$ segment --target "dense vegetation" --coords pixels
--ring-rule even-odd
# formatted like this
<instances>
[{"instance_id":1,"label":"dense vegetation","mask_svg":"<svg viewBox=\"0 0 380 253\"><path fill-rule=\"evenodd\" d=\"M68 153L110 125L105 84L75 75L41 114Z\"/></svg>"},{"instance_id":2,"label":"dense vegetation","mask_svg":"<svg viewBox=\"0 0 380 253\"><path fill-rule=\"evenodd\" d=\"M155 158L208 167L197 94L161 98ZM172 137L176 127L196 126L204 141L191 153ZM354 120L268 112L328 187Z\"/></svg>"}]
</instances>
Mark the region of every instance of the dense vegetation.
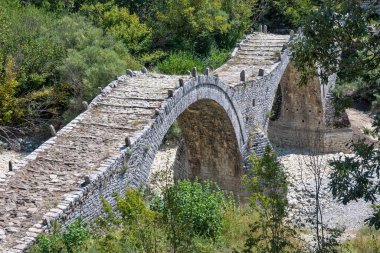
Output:
<instances>
[{"instance_id":1,"label":"dense vegetation","mask_svg":"<svg viewBox=\"0 0 380 253\"><path fill-rule=\"evenodd\" d=\"M294 28L301 24L301 17L320 3L315 0L273 0L269 1L249 0L191 0L141 1L105 0L100 1L86 0L5 0L0 2L0 49L1 95L0 104L0 138L12 143L14 135L24 131L29 134L42 130L39 135L46 130L47 125L52 124L59 128L83 110L81 102L90 100L98 93L98 87L103 87L117 75L123 74L126 69L138 70L143 66L168 74L185 74L195 65L201 72L207 67L214 69L226 61L231 50L244 33L264 22L272 29Z\"/></svg>"},{"instance_id":2,"label":"dense vegetation","mask_svg":"<svg viewBox=\"0 0 380 253\"><path fill-rule=\"evenodd\" d=\"M184 74L195 65L201 72L207 67L216 68L226 61L231 50L242 35L260 23L268 24L270 29L282 32L302 26L304 34L292 45L294 61L303 74L302 85L311 77L318 75L324 80L332 73L338 73L338 85L335 91L336 105L342 109L352 104L352 98L365 101L379 114L380 96L380 57L379 16L374 12L360 8L361 1L347 0L340 1L296 0L167 0L163 1L87 0L5 0L0 2L0 140L13 141L13 135L25 130L27 134L44 129L49 123L60 127L82 111L82 101L89 101L97 94L98 88L104 86L117 75L123 74L126 69L138 70L143 66L168 74ZM252 198L247 207L241 207L214 184L184 181L165 189L162 195L144 194L130 189L122 196L115 196L118 203L114 212L107 202L103 202L104 215L89 229L78 220L64 231L55 226L51 235L42 235L32 252L229 252L304 252L295 230L285 225L286 209L286 178L273 153L268 148L263 159L253 158L251 176L245 179ZM334 169L331 178L331 191L339 201L346 203L362 198L375 204L378 200L379 187L379 150L373 145L360 143L352 146L356 156L330 162ZM364 251L379 250L378 242L364 231L360 237L345 246ZM376 228L380 228L380 207L374 204L374 213L368 220L368 224ZM338 252L336 241L331 244L322 244L318 252ZM378 114L372 134L378 137L380 122ZM316 63L323 68L319 74L315 70Z\"/></svg>"},{"instance_id":3,"label":"dense vegetation","mask_svg":"<svg viewBox=\"0 0 380 253\"><path fill-rule=\"evenodd\" d=\"M255 173L256 177L248 177L244 180L251 195L248 206L240 206L233 195L220 190L216 184L208 181L202 182L185 180L177 182L173 185L166 185L160 194L147 189L138 191L128 188L124 196L114 195L116 201L115 210L103 198L103 206L104 214L96 219L95 224L83 226L80 220L72 223L64 233L56 226L52 229L52 233L48 235L40 235L38 242L31 252L183 252L252 252L282 252L286 249L292 248L293 244L286 239L293 235L288 233L289 229L284 227L283 220L286 215L286 194L287 184L284 172L273 151L268 147L263 158L252 157L253 164L251 173Z\"/></svg>"},{"instance_id":4,"label":"dense vegetation","mask_svg":"<svg viewBox=\"0 0 380 253\"><path fill-rule=\"evenodd\" d=\"M206 0L202 1L167 1L163 3L156 1L127 4L122 1L0 1L0 68L1 74L0 125L4 131L8 129L8 133L28 129L35 131L51 123L58 126L68 122L82 110L82 101L90 100L98 93L98 87L103 87L117 75L123 74L127 68L137 70L144 65L148 67L157 67L159 71L172 74L184 74L195 65L201 70L209 66L218 67L227 59L230 49L236 42L251 26L252 13L249 0L244 1L230 0ZM2 133L0 137L8 137Z\"/></svg>"},{"instance_id":5,"label":"dense vegetation","mask_svg":"<svg viewBox=\"0 0 380 253\"><path fill-rule=\"evenodd\" d=\"M166 188L162 195L144 195L139 191L128 189L124 196L115 196L117 202L115 212L104 199L103 204L104 215L98 218L94 225L81 226L80 221L75 222L64 232L55 228L50 235L41 235L36 246L30 252L156 252L231 252L234 248L241 249L244 245L244 233L248 231L248 223L255 218L254 213L247 208L239 207L234 203L234 199L225 195L216 185L210 182L203 183L186 181L179 181L176 185Z\"/></svg>"}]
</instances>

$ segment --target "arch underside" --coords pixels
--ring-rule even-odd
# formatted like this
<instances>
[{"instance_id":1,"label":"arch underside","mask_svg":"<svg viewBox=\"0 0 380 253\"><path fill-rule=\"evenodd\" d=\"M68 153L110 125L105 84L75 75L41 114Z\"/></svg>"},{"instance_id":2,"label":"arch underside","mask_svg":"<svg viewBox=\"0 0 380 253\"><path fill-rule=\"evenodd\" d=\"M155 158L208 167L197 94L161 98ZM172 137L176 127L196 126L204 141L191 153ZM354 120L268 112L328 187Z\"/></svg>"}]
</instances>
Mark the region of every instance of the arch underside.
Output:
<instances>
[{"instance_id":1,"label":"arch underside","mask_svg":"<svg viewBox=\"0 0 380 253\"><path fill-rule=\"evenodd\" d=\"M223 107L213 100L207 99L202 99L189 106L178 118L177 120L182 131L183 141L183 148L179 150L182 151L177 157L180 161L174 168L175 178L186 178L204 180L211 180L217 182L222 189L229 190L237 193L240 192L241 183L242 163L241 156L233 127L229 118Z\"/></svg>"},{"instance_id":2,"label":"arch underside","mask_svg":"<svg viewBox=\"0 0 380 253\"><path fill-rule=\"evenodd\" d=\"M240 194L241 176L243 165L242 159L246 143L246 133L243 118L233 98L233 91L214 76L204 76L190 82L175 91L172 98L162 107L159 114L154 123L138 141L131 151L131 156L128 161L128 165L133 185L137 185L147 182L151 172L151 166L164 137L172 124L177 120L182 131L183 141L182 152L179 156L180 166L175 167L177 178L186 178L203 180L207 179L217 182L222 189L229 190Z\"/></svg>"}]
</instances>

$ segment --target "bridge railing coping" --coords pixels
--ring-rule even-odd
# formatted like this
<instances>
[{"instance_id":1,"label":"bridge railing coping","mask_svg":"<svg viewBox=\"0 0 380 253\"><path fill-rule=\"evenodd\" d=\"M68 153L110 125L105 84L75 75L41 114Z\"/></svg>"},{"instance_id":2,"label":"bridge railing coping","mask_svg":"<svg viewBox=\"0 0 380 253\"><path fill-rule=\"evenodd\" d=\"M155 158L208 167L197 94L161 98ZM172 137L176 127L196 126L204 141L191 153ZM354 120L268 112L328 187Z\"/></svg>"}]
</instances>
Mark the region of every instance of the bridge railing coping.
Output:
<instances>
[{"instance_id":1,"label":"bridge railing coping","mask_svg":"<svg viewBox=\"0 0 380 253\"><path fill-rule=\"evenodd\" d=\"M55 137L51 137L48 141L45 142L39 147L30 154L24 158L21 162L14 164L13 170L17 171L21 169L30 161L36 159L39 154L43 152L47 149L51 147L55 142ZM133 78L133 76L124 75L122 76L118 76L117 79L109 83L106 87L102 89L101 93L93 99L89 105L89 108L97 105L97 103L101 100L103 96L109 93L114 88L118 86L119 81L123 81L128 78ZM57 134L66 133L72 130L86 115L87 110L79 115L68 124L58 131ZM0 185L6 185L7 178L13 176L15 173L12 171L5 173L6 180L0 181ZM254 32L255 33L245 35L242 42L246 42L250 38L258 34ZM240 47L236 47L231 55L232 57L236 54ZM165 103L162 103L159 110L161 113L161 108L165 107ZM282 52L281 59L282 59L284 54L288 54L288 52ZM256 76L254 79L261 78ZM263 76L265 76L265 72Z\"/></svg>"},{"instance_id":2,"label":"bridge railing coping","mask_svg":"<svg viewBox=\"0 0 380 253\"><path fill-rule=\"evenodd\" d=\"M69 211L80 203L80 199L87 196L90 190L97 186L103 179L111 177L118 173L125 173L125 168L120 169L116 165L128 158L131 148L139 138L147 133L155 122L147 126L136 136L131 137L130 142L130 147L121 147L118 155L103 161L94 171L83 178L83 183L77 190L64 194L64 199L57 205L44 214L43 219L35 224L27 231L33 231L34 235L32 237L28 236L23 237L12 250L15 252L19 252L29 248L36 239L37 235L49 229L52 221L67 220L70 213ZM209 75L197 76L183 82L183 86L180 86L174 90L172 97L169 97L162 102L159 109L159 113L156 117L162 116L169 104L174 102L179 96L181 92L185 92L193 86L202 83L203 78L210 81L214 84L219 86L219 83L223 85L226 92L232 92L232 87L221 82L218 76ZM52 137L44 143L20 162L15 164L14 170L19 170L30 161L35 160L37 156L53 145L57 137ZM95 106L104 95L110 93L112 89L118 86L119 82L131 77L124 75L118 77L118 79L113 81L102 90L102 93L95 97L89 105L89 108ZM56 133L58 137L62 133L70 131L86 116L88 110L86 110L64 127ZM14 171L6 173L6 178L14 175ZM290 52L287 48L281 55L286 55ZM0 191L2 185L6 185L6 181L0 182Z\"/></svg>"}]
</instances>

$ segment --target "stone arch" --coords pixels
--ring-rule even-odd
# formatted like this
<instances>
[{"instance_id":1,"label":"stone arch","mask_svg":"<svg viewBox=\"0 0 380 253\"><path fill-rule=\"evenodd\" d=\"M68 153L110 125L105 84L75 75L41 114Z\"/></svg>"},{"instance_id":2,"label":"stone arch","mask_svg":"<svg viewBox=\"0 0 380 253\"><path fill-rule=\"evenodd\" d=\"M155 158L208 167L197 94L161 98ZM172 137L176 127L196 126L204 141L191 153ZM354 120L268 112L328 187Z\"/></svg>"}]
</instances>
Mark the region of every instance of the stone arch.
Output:
<instances>
[{"instance_id":1,"label":"stone arch","mask_svg":"<svg viewBox=\"0 0 380 253\"><path fill-rule=\"evenodd\" d=\"M234 92L232 88L219 81L218 77L202 76L192 79L174 92L172 97L168 99L161 105L160 112L156 117L154 121L132 145L127 163L129 175L132 185L136 186L147 181L150 173L150 169L156 153L166 133L175 120L178 120L183 132L187 149L186 153L189 163L189 178L210 179L219 183L224 189L231 190L237 193L240 191L240 179L242 171L244 152L247 138L242 115L233 96Z\"/></svg>"}]
</instances>

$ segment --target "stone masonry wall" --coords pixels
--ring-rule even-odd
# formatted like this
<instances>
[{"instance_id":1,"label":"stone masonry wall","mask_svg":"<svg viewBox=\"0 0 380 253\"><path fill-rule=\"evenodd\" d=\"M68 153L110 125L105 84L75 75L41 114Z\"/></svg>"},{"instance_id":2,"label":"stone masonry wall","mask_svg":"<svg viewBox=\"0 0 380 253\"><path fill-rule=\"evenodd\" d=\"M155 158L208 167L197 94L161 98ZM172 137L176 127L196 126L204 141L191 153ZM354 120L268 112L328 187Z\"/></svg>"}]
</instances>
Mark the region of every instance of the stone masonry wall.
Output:
<instances>
[{"instance_id":1,"label":"stone masonry wall","mask_svg":"<svg viewBox=\"0 0 380 253\"><path fill-rule=\"evenodd\" d=\"M114 206L113 192L124 194L126 187L136 187L147 182L155 155L166 133L175 120L179 121L185 137L183 149L190 175L217 180L224 188L240 193L240 178L246 158L251 152L261 154L268 143L266 136L269 123L269 117L278 86L289 63L289 49L284 49L274 58L275 52L288 37L283 36L274 43L276 35L259 34L247 36L235 53L234 57L214 75L194 76L184 81L172 76L137 74L129 71L127 76L120 77L105 88L100 95L93 100L88 109L65 127L15 168L16 172L10 172L5 179L0 179L0 193L4 192L25 173L35 173L28 166L33 162L41 162L38 166L55 164L61 160L43 159L54 147L56 152L73 149L72 154L78 165L72 172L73 163L62 161L59 171L63 166L74 179L69 181L59 182L54 175L52 184L58 184L72 190L52 195L57 203L46 202L40 197L33 201L41 202L44 214L32 213L35 222L32 226L26 225L15 232L18 239L12 239L11 234L7 234L7 244L3 247L0 240L0 252L20 252L28 248L35 240L37 235L49 229L53 220L57 221L65 226L81 216L84 221L91 221L101 213L101 196ZM94 142L92 147L81 147L82 157L76 157L77 149L64 142L69 138L78 139L70 133L81 134L81 138ZM10 202L14 195L3 198L12 212L24 204ZM239 80L240 67L248 66L250 75ZM80 171L86 164L79 163L85 158L89 158L90 169ZM273 51L265 49L265 54L254 55L269 43ZM102 137L109 133L114 133L109 144ZM337 137L340 133L330 131L326 138ZM24 182L33 185L35 179ZM261 63L265 66L256 73ZM177 85L173 86L173 80L177 80ZM0 222L5 219L0 214ZM75 178L81 183L76 185ZM40 196L45 190L41 188ZM98 148L99 152L91 151ZM228 80L227 84L221 81Z\"/></svg>"},{"instance_id":2,"label":"stone masonry wall","mask_svg":"<svg viewBox=\"0 0 380 253\"><path fill-rule=\"evenodd\" d=\"M289 64L281 80L279 89L281 89L282 97L281 111L278 119L269 122L269 127L268 136L272 143L278 146L287 147L308 148L314 146L318 146L319 151L325 153L342 151L347 150L345 144L349 142L353 133L347 126L347 121L341 129L336 129L334 125L338 123L338 118L331 116L335 113L331 101L331 97L327 88L332 87L332 84L324 85L320 85L320 79L316 77L309 81L307 85L301 87L298 85L299 73L292 64ZM330 84L335 79L332 77Z\"/></svg>"},{"instance_id":3,"label":"stone masonry wall","mask_svg":"<svg viewBox=\"0 0 380 253\"><path fill-rule=\"evenodd\" d=\"M270 110L278 83L288 62L288 50L282 53L282 61L277 63L269 74L233 88L220 82L218 78L210 76L201 76L193 78L182 87L175 91L173 97L162 103L160 113L153 124L147 127L140 137L132 141L132 147L125 150L119 156L108 161L98 169L96 173L89 175L89 183L78 191L70 193L60 205L64 211L49 214L45 216L43 224L49 224L49 219L53 218L64 224L68 224L81 215L85 221L89 221L101 213L101 205L100 196L104 196L113 206L115 202L111 196L113 192L123 193L128 186L135 187L146 181L149 175L150 166L165 134L174 121L193 103L202 99L210 99L218 103L228 115L235 133L237 145L241 154L247 155L247 143L248 129L254 127L265 130L268 125L268 118L266 114ZM267 138L260 138L260 142L267 143ZM255 106L251 105L255 98Z\"/></svg>"}]
</instances>

